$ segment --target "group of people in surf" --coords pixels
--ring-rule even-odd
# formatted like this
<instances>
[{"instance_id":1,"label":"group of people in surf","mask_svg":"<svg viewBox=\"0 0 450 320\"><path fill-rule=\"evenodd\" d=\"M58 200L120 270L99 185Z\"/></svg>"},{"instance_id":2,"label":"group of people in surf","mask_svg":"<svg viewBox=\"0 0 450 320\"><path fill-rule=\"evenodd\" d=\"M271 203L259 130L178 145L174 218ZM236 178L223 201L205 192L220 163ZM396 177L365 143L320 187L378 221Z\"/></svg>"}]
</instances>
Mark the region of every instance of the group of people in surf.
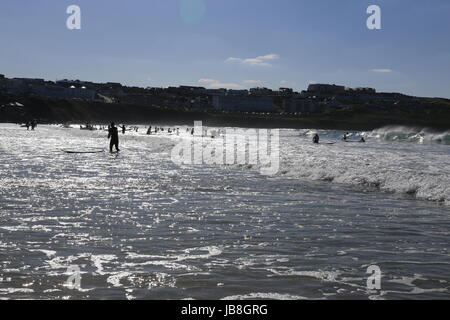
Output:
<instances>
[{"instance_id":1,"label":"group of people in surf","mask_svg":"<svg viewBox=\"0 0 450 320\"><path fill-rule=\"evenodd\" d=\"M342 137L342 141L346 141L347 143L349 135L349 134L347 131ZM357 142L366 142L366 138L365 140L364 137L360 137L362 138Z\"/></svg>"},{"instance_id":2,"label":"group of people in surf","mask_svg":"<svg viewBox=\"0 0 450 320\"><path fill-rule=\"evenodd\" d=\"M92 130L97 130L97 129L94 125L87 123L86 123L84 127L81 124L80 126L80 130L89 130L94 131ZM102 127L99 128L102 129Z\"/></svg>"},{"instance_id":3,"label":"group of people in surf","mask_svg":"<svg viewBox=\"0 0 450 320\"><path fill-rule=\"evenodd\" d=\"M37 126L37 121L38 120L34 119L30 121L27 121L25 125L25 126L27 129L27 131L31 129L33 132Z\"/></svg>"},{"instance_id":4,"label":"group of people in surf","mask_svg":"<svg viewBox=\"0 0 450 320\"><path fill-rule=\"evenodd\" d=\"M163 132L167 132L169 134L174 134L179 135L180 133L180 128L170 128L166 129L162 127L154 127L150 126L147 131L147 135L151 135L153 133ZM214 138L221 132L218 133L217 131L213 130L210 131L210 135L208 135L208 130L204 128L203 133L203 137L211 136L209 137ZM190 127L186 128L186 133L193 135L194 135L196 129L192 128L188 128Z\"/></svg>"},{"instance_id":5,"label":"group of people in surf","mask_svg":"<svg viewBox=\"0 0 450 320\"><path fill-rule=\"evenodd\" d=\"M313 143L315 144L319 144L320 138L318 134L319 133L315 133L313 137ZM347 131L342 137L342 141L347 142L348 142L349 133ZM357 142L362 142L362 143L366 142L364 138L365 137L361 137L361 139ZM355 142L357 141L353 141L351 142Z\"/></svg>"},{"instance_id":6,"label":"group of people in surf","mask_svg":"<svg viewBox=\"0 0 450 320\"><path fill-rule=\"evenodd\" d=\"M120 151L119 146L119 130L115 123L111 121L111 123L108 127L108 139L110 139L110 152L113 152L114 147L117 153ZM167 131L169 134L174 133L179 134L179 128L169 128ZM154 131L155 134L159 132L160 131L164 133L165 129L161 127L156 127L155 126ZM124 134L125 134L127 130L126 126L124 124L120 126L123 135ZM149 126L148 130L147 131L147 135L151 135L153 131L152 130L152 126ZM139 128L137 126L135 127L131 127L131 130L137 132Z\"/></svg>"},{"instance_id":7,"label":"group of people in surf","mask_svg":"<svg viewBox=\"0 0 450 320\"><path fill-rule=\"evenodd\" d=\"M208 134L208 129L203 129L202 136L203 137L209 137L213 139L218 136L219 136L224 133L224 131L220 129L218 131L216 130L212 130L212 128ZM192 134L190 135L194 135L195 131L195 129L193 128L186 128L186 132Z\"/></svg>"},{"instance_id":8,"label":"group of people in surf","mask_svg":"<svg viewBox=\"0 0 450 320\"><path fill-rule=\"evenodd\" d=\"M162 127L157 127L155 126L153 130L151 125L148 129L147 131L147 135L151 135L153 133L155 134L159 132L165 132L166 129ZM179 135L179 128L168 128L167 131L168 134L172 134L174 133L177 135Z\"/></svg>"},{"instance_id":9,"label":"group of people in surf","mask_svg":"<svg viewBox=\"0 0 450 320\"><path fill-rule=\"evenodd\" d=\"M120 151L119 146L119 127L124 135L127 130L126 125L122 125L117 128L116 123L112 122L108 127L108 139L110 139L110 152L113 152L114 148L117 152ZM180 128L166 128L160 127L154 126L156 127L149 126L147 130L147 135L155 134L159 132L166 132L169 134L173 134L180 135ZM214 130L211 130L210 135L211 138L215 138L216 136L221 134L221 131L218 132ZM195 131L194 128L186 128L186 132L194 135ZM204 128L202 135L204 137L208 136L208 131ZM131 127L133 131L138 132L138 127Z\"/></svg>"},{"instance_id":10,"label":"group of people in surf","mask_svg":"<svg viewBox=\"0 0 450 320\"><path fill-rule=\"evenodd\" d=\"M349 133L348 132L344 134L342 138L343 141L348 142ZM366 142L363 136L362 136L358 142ZM357 141L352 141L355 142Z\"/></svg>"},{"instance_id":11,"label":"group of people in surf","mask_svg":"<svg viewBox=\"0 0 450 320\"><path fill-rule=\"evenodd\" d=\"M139 128L138 126L131 126L128 130L125 124L121 124L123 125L121 126L120 127L123 135L124 133L125 135L126 131L131 131L138 132Z\"/></svg>"}]
</instances>

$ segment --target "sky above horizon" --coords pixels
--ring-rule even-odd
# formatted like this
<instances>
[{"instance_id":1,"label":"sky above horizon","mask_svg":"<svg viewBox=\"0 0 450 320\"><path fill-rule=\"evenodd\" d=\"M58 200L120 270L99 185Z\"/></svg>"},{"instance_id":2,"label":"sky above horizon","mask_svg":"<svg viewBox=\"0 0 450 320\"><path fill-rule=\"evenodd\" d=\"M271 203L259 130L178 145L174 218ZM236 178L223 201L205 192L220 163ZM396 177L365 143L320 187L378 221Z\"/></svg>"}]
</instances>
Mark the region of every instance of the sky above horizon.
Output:
<instances>
[{"instance_id":1,"label":"sky above horizon","mask_svg":"<svg viewBox=\"0 0 450 320\"><path fill-rule=\"evenodd\" d=\"M212 88L224 87L234 89L242 89L260 86L272 88L287 87L300 91L306 89L309 83L333 83L353 87L372 87L385 92L400 92L413 95L450 98L450 1L446 0L340 0L132 0L128 1L118 0L3 0L0 4L0 73L8 77L22 77L43 78L48 80L75 79L98 82L120 82L126 85L160 87L190 85ZM366 25L367 9L371 5L381 6L382 30L369 30ZM71 4L81 7L81 30L70 30L66 27L67 9Z\"/></svg>"}]
</instances>

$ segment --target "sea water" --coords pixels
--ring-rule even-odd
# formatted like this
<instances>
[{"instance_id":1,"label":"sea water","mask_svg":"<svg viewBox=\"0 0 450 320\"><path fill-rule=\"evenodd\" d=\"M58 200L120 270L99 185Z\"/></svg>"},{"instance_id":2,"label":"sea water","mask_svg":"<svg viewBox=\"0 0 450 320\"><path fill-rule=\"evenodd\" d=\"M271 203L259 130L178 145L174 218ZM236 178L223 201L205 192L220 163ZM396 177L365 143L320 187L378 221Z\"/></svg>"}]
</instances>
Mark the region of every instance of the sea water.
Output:
<instances>
[{"instance_id":1,"label":"sea water","mask_svg":"<svg viewBox=\"0 0 450 320\"><path fill-rule=\"evenodd\" d=\"M191 139L184 126L178 135L165 132L146 136L146 128L120 135L121 153L109 154L107 132L39 125L35 132L10 124L0 124L0 299L347 299L450 299L450 148L447 134L397 128L386 128L369 132L349 132L349 141L358 141L362 135L367 143L347 143L340 141L341 131L280 130L280 168L276 175L262 175L255 165L178 165L171 161L171 151L181 139ZM381 273L379 288L370 287L369 266L377 266ZM82 150L101 147L105 152L88 154L67 154L63 150ZM313 145L310 140L316 131L321 137L321 144ZM75 269L79 285L71 287Z\"/></svg>"}]
</instances>

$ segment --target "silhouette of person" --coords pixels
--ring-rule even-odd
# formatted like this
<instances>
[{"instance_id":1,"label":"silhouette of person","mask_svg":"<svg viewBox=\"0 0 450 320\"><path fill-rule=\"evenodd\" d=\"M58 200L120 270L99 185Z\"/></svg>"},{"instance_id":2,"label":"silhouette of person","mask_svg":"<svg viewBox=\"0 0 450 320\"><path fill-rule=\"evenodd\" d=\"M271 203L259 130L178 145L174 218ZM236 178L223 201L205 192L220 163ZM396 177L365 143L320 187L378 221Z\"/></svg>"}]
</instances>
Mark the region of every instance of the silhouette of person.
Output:
<instances>
[{"instance_id":1,"label":"silhouette of person","mask_svg":"<svg viewBox=\"0 0 450 320\"><path fill-rule=\"evenodd\" d=\"M349 132L348 134L348 132L344 134L342 138L343 141L347 141L348 137Z\"/></svg>"},{"instance_id":2,"label":"silhouette of person","mask_svg":"<svg viewBox=\"0 0 450 320\"><path fill-rule=\"evenodd\" d=\"M320 139L318 134L316 133L313 138L313 142L314 144L318 144L319 143L319 139Z\"/></svg>"},{"instance_id":3,"label":"silhouette of person","mask_svg":"<svg viewBox=\"0 0 450 320\"><path fill-rule=\"evenodd\" d=\"M120 151L119 147L119 143L118 130L113 121L110 126L108 135L108 139L110 139L110 152L113 152L113 147L115 146L117 152Z\"/></svg>"}]
</instances>

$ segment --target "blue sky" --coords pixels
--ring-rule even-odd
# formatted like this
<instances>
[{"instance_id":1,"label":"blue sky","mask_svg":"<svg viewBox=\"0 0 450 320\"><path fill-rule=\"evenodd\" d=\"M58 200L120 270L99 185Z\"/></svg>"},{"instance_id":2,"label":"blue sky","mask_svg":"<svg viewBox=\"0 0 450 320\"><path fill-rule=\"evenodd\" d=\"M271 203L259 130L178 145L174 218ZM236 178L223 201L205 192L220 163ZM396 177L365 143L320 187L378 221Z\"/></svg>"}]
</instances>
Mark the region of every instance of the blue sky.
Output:
<instances>
[{"instance_id":1,"label":"blue sky","mask_svg":"<svg viewBox=\"0 0 450 320\"><path fill-rule=\"evenodd\" d=\"M359 86L375 87L379 91L400 92L422 96L437 96L450 98L450 1L446 0L339 0L68 0L2 0L0 4L0 72L9 77L37 77L52 80L67 78L101 82L112 81L130 85L145 86L199 85L209 87L248 88L261 85L272 88L287 87L302 91L311 82L335 83L352 87ZM382 11L382 30L370 30L366 27L367 7L372 4L379 5ZM81 7L81 30L66 29L67 7L73 3Z\"/></svg>"}]
</instances>

